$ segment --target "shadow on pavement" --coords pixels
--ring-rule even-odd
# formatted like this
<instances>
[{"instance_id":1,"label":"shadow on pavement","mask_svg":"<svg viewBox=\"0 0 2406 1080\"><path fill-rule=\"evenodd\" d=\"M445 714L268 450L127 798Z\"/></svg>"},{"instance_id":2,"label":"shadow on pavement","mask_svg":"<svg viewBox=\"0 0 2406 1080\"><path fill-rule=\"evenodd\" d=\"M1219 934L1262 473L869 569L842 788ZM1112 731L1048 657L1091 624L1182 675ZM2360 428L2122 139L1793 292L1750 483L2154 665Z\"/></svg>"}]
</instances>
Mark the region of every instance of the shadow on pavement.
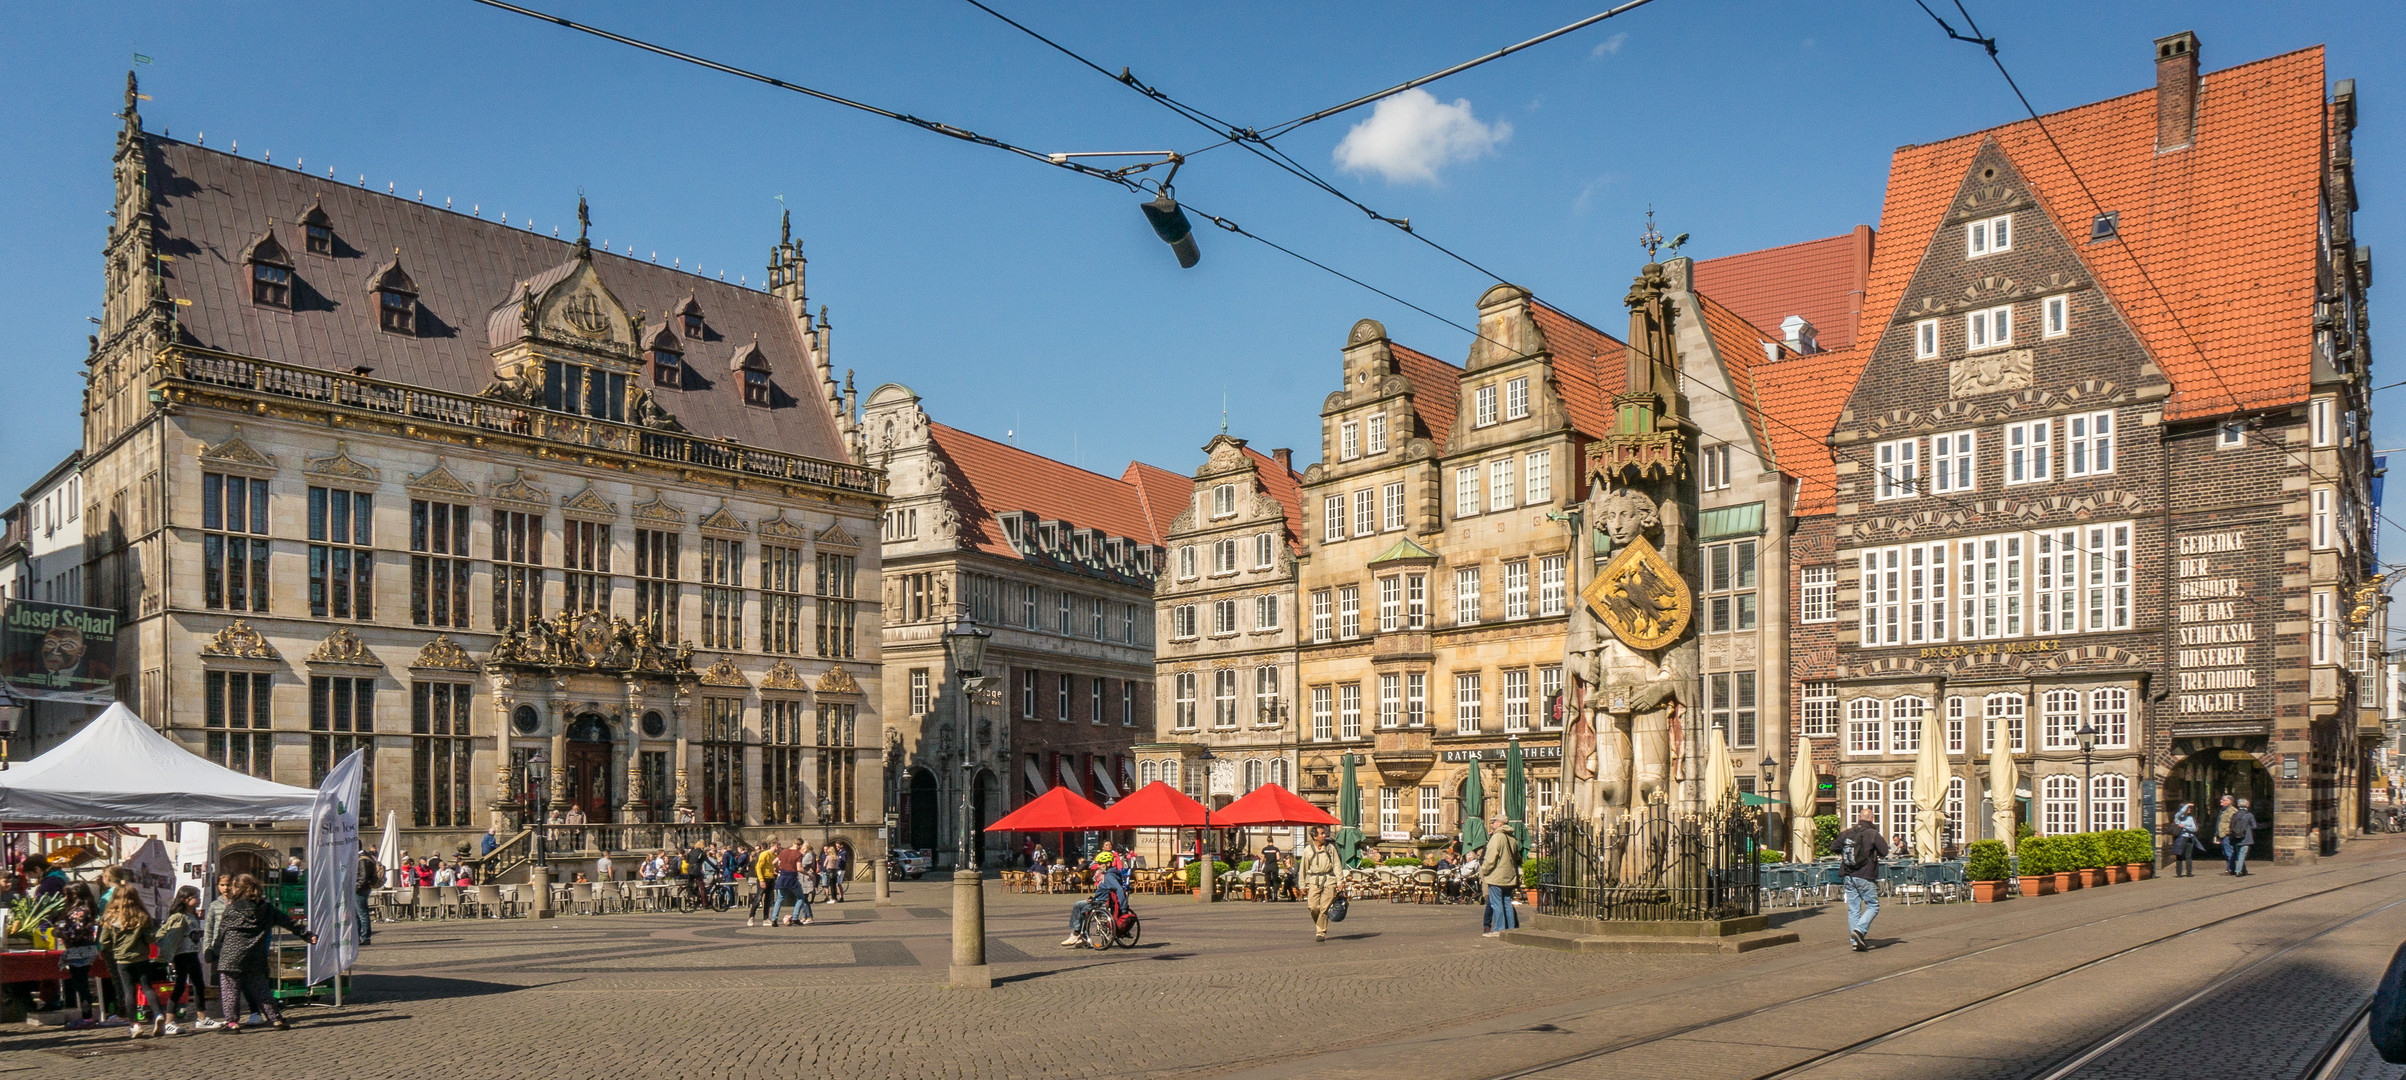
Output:
<instances>
[{"instance_id":1,"label":"shadow on pavement","mask_svg":"<svg viewBox=\"0 0 2406 1080\"><path fill-rule=\"evenodd\" d=\"M354 985L361 1003L475 997L539 988L575 980L559 980L548 983L517 984L432 976L396 975L360 975Z\"/></svg>"}]
</instances>

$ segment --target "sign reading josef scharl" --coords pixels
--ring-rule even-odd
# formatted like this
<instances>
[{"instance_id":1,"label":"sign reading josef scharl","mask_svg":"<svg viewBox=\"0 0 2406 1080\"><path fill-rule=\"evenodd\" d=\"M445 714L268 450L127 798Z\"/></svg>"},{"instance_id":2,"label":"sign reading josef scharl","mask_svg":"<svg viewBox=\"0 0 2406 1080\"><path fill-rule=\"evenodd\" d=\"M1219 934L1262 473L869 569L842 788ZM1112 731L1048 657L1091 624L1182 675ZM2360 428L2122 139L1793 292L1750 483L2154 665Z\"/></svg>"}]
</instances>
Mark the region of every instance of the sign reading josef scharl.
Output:
<instances>
[{"instance_id":1,"label":"sign reading josef scharl","mask_svg":"<svg viewBox=\"0 0 2406 1080\"><path fill-rule=\"evenodd\" d=\"M111 702L119 618L115 611L38 601L10 600L0 615L0 677L16 695L30 699L105 704Z\"/></svg>"}]
</instances>

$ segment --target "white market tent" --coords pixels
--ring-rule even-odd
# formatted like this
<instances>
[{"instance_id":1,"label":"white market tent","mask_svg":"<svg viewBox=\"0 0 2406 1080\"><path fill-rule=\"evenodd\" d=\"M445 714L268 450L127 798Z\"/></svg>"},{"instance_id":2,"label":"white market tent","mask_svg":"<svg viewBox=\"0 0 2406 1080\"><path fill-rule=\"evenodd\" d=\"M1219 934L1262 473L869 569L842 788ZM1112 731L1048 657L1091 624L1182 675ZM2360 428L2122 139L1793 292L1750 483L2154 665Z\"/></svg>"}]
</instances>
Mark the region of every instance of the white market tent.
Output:
<instances>
[{"instance_id":1,"label":"white market tent","mask_svg":"<svg viewBox=\"0 0 2406 1080\"><path fill-rule=\"evenodd\" d=\"M64 826L169 822L237 822L308 819L318 794L310 789L278 784L227 769L186 750L147 725L122 704L114 704L71 739L29 761L0 773L0 820Z\"/></svg>"}]
</instances>

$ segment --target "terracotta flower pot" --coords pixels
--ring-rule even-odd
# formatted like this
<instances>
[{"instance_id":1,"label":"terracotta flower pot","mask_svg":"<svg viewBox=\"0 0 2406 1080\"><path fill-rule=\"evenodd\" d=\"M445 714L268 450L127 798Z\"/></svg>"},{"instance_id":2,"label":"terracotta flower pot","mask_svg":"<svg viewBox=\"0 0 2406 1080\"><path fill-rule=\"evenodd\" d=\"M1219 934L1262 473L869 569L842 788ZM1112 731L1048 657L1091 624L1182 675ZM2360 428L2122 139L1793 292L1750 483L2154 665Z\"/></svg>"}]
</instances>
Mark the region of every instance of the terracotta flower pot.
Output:
<instances>
[{"instance_id":1,"label":"terracotta flower pot","mask_svg":"<svg viewBox=\"0 0 2406 1080\"><path fill-rule=\"evenodd\" d=\"M2079 875L2075 872L2057 872L2050 875L2053 883L2053 891L2059 893L2067 892L2079 887Z\"/></svg>"},{"instance_id":2,"label":"terracotta flower pot","mask_svg":"<svg viewBox=\"0 0 2406 1080\"><path fill-rule=\"evenodd\" d=\"M2151 879L2154 875L2154 864L2149 862L2127 864L2126 868L2134 881Z\"/></svg>"},{"instance_id":3,"label":"terracotta flower pot","mask_svg":"<svg viewBox=\"0 0 2406 1080\"><path fill-rule=\"evenodd\" d=\"M2021 896L2030 897L2049 895L2053 891L2051 878L2047 875L2035 875L2018 877Z\"/></svg>"},{"instance_id":4,"label":"terracotta flower pot","mask_svg":"<svg viewBox=\"0 0 2406 1080\"><path fill-rule=\"evenodd\" d=\"M1525 897L1527 904L1533 908L1541 905L1542 888L1527 888Z\"/></svg>"},{"instance_id":5,"label":"terracotta flower pot","mask_svg":"<svg viewBox=\"0 0 2406 1080\"><path fill-rule=\"evenodd\" d=\"M1991 903L2005 898L2005 882L2000 881L1974 881L1970 883L1975 903Z\"/></svg>"},{"instance_id":6,"label":"terracotta flower pot","mask_svg":"<svg viewBox=\"0 0 2406 1080\"><path fill-rule=\"evenodd\" d=\"M2128 866L2120 864L2106 866L2107 884L2123 884L2133 880Z\"/></svg>"}]
</instances>

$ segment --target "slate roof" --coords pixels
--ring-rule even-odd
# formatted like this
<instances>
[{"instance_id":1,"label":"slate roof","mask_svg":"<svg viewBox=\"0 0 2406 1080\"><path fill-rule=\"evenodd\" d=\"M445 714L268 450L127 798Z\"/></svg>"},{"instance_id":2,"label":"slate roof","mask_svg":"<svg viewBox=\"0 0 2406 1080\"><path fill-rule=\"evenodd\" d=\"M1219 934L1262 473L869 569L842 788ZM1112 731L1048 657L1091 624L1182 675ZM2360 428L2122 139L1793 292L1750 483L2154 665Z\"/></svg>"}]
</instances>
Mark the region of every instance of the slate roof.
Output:
<instances>
[{"instance_id":1,"label":"slate roof","mask_svg":"<svg viewBox=\"0 0 2406 1080\"><path fill-rule=\"evenodd\" d=\"M1845 234L1696 262L1692 275L1695 289L1718 300L1773 340L1784 340L1781 324L1788 316L1803 316L1813 327L1822 350L1850 349L1857 333L1854 293L1862 286L1857 277L1858 258L1867 258L1874 237L1868 226Z\"/></svg>"},{"instance_id":2,"label":"slate roof","mask_svg":"<svg viewBox=\"0 0 2406 1080\"><path fill-rule=\"evenodd\" d=\"M930 422L930 437L948 467L953 506L960 517L961 536L989 554L1018 558L996 520L997 513L1019 511L1151 545L1160 545L1161 535L1146 507L1147 493L1142 483L1102 475L946 425ZM1180 483L1176 515L1192 497L1193 480L1163 472Z\"/></svg>"},{"instance_id":3,"label":"slate roof","mask_svg":"<svg viewBox=\"0 0 2406 1080\"><path fill-rule=\"evenodd\" d=\"M1887 324L1976 153L1990 139L1998 144L2175 387L2166 409L2168 419L2202 418L2302 401L2310 380L2326 116L2324 53L2318 46L2206 74L2201 78L2195 142L2187 149L2157 153L2154 88L2046 115L2046 133L2031 119L1895 151L1859 336L1869 341ZM2085 242L2098 211L2117 212L2121 241ZM2067 170L2055 147L2071 157L2079 179Z\"/></svg>"},{"instance_id":4,"label":"slate roof","mask_svg":"<svg viewBox=\"0 0 2406 1080\"><path fill-rule=\"evenodd\" d=\"M564 275L574 255L571 241L153 135L146 136L154 216L169 296L192 301L177 312L191 342L213 350L347 374L367 366L373 379L473 396L493 382L490 317L526 283ZM706 314L705 337L685 341L688 378L682 388L654 387L648 373L636 381L692 433L840 463L850 459L805 353L802 331L782 300L771 294L598 250L591 257L601 279L628 309L662 314L691 294ZM243 251L271 228L294 268L294 311L253 305ZM381 331L370 278L396 259L418 291L420 333L408 336ZM756 340L771 366L774 408L743 405L741 380L725 374L738 350ZM336 237L332 256L308 252L299 219L314 205L320 207Z\"/></svg>"}]
</instances>

